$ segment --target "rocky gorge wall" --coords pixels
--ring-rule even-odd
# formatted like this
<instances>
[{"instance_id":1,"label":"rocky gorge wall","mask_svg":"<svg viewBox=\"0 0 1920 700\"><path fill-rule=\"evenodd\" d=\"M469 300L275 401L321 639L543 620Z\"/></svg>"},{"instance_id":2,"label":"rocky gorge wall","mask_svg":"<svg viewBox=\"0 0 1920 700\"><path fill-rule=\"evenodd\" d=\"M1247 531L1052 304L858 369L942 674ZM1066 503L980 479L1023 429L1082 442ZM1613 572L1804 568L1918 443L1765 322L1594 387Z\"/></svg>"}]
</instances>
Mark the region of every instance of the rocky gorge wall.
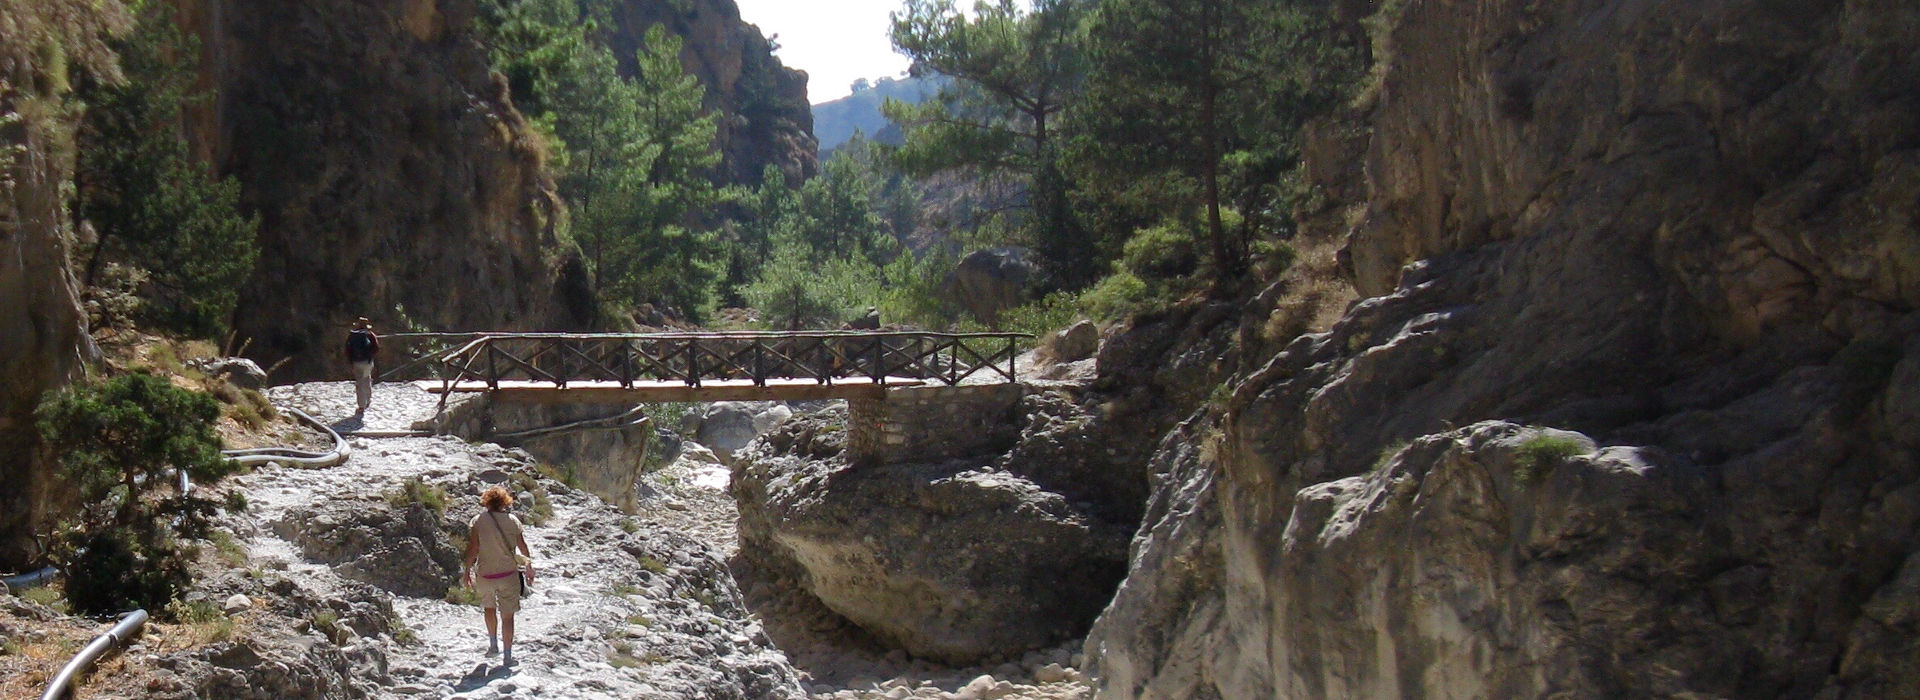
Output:
<instances>
[{"instance_id":1,"label":"rocky gorge wall","mask_svg":"<svg viewBox=\"0 0 1920 700\"><path fill-rule=\"evenodd\" d=\"M1414 2L1386 10L1377 95L1357 115L1363 185L1329 208L1355 213L1346 255L1362 297L1331 332L1300 337L1233 383L1231 397L1168 434L1152 462L1156 487L1131 550L1129 575L1087 641L1107 697L1893 697L1920 694L1920 617L1911 595L1920 579L1920 227L1920 7L1891 0L1659 3L1624 0ZM1309 149L1309 172L1356 172L1323 159L1345 148Z\"/></svg>"},{"instance_id":2,"label":"rocky gorge wall","mask_svg":"<svg viewBox=\"0 0 1920 700\"><path fill-rule=\"evenodd\" d=\"M594 314L582 264L562 251L555 231L565 209L544 166L542 147L502 81L491 75L474 33L473 0L290 1L173 0L179 20L202 44L201 88L215 92L216 100L191 112L188 132L202 158L242 183L244 205L262 215L260 263L240 302L234 325L264 367L294 356L276 381L344 375L337 345L347 323L363 314L387 330L561 330L586 327ZM617 4L607 42L629 62L647 28L658 22L685 39L683 62L707 89L707 107L722 114L716 146L725 156L722 176L732 182L757 182L763 166L780 166L794 183L817 170L803 73L780 66L770 42L743 21L731 0L707 0L699 3L629 2Z\"/></svg>"},{"instance_id":3,"label":"rocky gorge wall","mask_svg":"<svg viewBox=\"0 0 1920 700\"><path fill-rule=\"evenodd\" d=\"M30 535L51 507L52 475L33 424L33 412L45 392L65 385L85 372L85 363L97 356L79 300L78 284L68 265L73 245L73 225L67 203L75 165L71 144L79 116L68 107L63 72L70 67L116 74L115 61L104 45L107 36L129 20L117 4L80 9L63 1L7 7L8 20L0 25L0 481L9 485L0 496L0 571L38 561L39 549ZM51 28L65 52L56 59L34 32Z\"/></svg>"},{"instance_id":4,"label":"rocky gorge wall","mask_svg":"<svg viewBox=\"0 0 1920 700\"><path fill-rule=\"evenodd\" d=\"M613 23L605 37L626 72L637 70L633 57L644 45L645 32L656 23L683 39L682 66L706 88L704 108L725 115L719 122L715 146L723 153L722 174L728 184L757 185L766 166L779 167L788 182L796 184L817 173L817 145L807 93L807 73L785 67L773 54L775 43L756 27L743 21L735 0L630 0L613 4Z\"/></svg>"},{"instance_id":5,"label":"rocky gorge wall","mask_svg":"<svg viewBox=\"0 0 1920 700\"><path fill-rule=\"evenodd\" d=\"M592 313L584 292L583 268L559 256L554 227L562 206L541 164L542 155L524 118L513 107L504 82L490 77L484 51L472 36L474 5L469 0L290 1L178 0L179 20L201 39L203 82L217 90L217 101L192 118L190 136L220 172L240 179L245 205L261 214L260 262L239 303L234 326L264 367L291 355L297 359L276 380L345 373L337 345L354 316L368 316L382 329L559 329L583 327Z\"/></svg>"}]
</instances>

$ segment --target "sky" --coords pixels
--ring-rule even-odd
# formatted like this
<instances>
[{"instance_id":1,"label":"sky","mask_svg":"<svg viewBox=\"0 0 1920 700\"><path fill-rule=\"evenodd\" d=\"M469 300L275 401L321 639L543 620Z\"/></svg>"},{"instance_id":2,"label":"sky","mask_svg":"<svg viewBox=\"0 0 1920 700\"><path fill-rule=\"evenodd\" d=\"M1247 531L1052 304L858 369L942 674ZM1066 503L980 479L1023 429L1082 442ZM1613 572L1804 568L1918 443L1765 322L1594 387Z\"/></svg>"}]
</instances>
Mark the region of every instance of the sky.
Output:
<instances>
[{"instance_id":1,"label":"sky","mask_svg":"<svg viewBox=\"0 0 1920 700\"><path fill-rule=\"evenodd\" d=\"M908 58L894 52L888 37L889 14L902 6L902 0L737 0L744 21L758 25L764 35L776 36L780 47L776 54L783 64L809 73L809 103L817 104L849 95L851 83L858 78L874 79L901 75L908 67Z\"/></svg>"}]
</instances>

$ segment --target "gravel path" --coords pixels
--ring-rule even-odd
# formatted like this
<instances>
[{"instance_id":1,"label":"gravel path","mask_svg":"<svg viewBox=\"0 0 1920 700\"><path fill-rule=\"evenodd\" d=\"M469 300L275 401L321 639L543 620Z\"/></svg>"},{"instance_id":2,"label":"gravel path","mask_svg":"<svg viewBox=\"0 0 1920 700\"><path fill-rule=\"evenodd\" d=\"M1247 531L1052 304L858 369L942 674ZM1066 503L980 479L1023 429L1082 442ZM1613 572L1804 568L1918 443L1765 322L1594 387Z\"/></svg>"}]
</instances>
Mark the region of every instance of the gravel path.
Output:
<instances>
[{"instance_id":1,"label":"gravel path","mask_svg":"<svg viewBox=\"0 0 1920 700\"><path fill-rule=\"evenodd\" d=\"M517 620L516 667L486 655L479 609L434 598L393 595L393 608L420 641L390 651L391 693L397 696L484 698L515 696L586 698L680 698L789 697L799 694L792 669L740 605L720 557L709 547L681 533L635 523L594 496L546 480L552 517L525 529L540 575ZM532 460L522 452L450 438L354 438L354 458L339 467L315 470L269 468L239 479L251 502L249 516L262 526L245 542L253 559L322 585L342 579L337 567L315 561L271 526L333 494L382 495L412 477L444 488L449 495L447 520L463 523L478 511L477 492L487 484L532 471ZM431 416L439 398L406 383L378 386L371 410L354 420L352 384L335 381L274 388L273 400L304 409L322 421L357 431L405 431Z\"/></svg>"},{"instance_id":2,"label":"gravel path","mask_svg":"<svg viewBox=\"0 0 1920 700\"><path fill-rule=\"evenodd\" d=\"M690 442L679 459L642 480L639 513L627 517L596 497L544 480L554 515L526 532L541 574L518 619L517 666L508 668L486 655L479 610L437 598L393 595L393 609L420 640L389 652L392 697L743 698L808 696L838 700L873 698L1072 700L1092 697L1092 686L1077 672L1077 643L1035 652L998 666L956 668L915 660L880 646L802 592L760 589L742 599L724 561L737 552L736 509L727 489L728 469L705 448ZM270 468L237 479L252 503L248 517L258 523L246 544L253 559L325 587L343 580L337 567L320 562L274 530L273 524L316 508L316 498L332 494L379 495L414 477L445 488L452 498L447 519L463 522L477 510L477 491L507 474L531 472L533 461L520 451L444 437L349 437L355 455L345 466L318 470ZM299 407L344 433L388 435L424 429L440 398L412 384L378 384L368 413L355 417L351 382L320 382L273 388L268 394L277 403Z\"/></svg>"}]
</instances>

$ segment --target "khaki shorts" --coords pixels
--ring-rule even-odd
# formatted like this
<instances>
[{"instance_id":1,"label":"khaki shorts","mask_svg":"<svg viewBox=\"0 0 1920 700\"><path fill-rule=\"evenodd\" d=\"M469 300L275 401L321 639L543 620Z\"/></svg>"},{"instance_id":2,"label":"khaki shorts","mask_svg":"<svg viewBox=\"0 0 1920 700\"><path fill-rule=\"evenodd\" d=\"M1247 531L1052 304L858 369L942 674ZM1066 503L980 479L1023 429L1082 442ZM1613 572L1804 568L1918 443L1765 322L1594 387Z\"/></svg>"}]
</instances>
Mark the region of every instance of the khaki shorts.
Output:
<instances>
[{"instance_id":1,"label":"khaki shorts","mask_svg":"<svg viewBox=\"0 0 1920 700\"><path fill-rule=\"evenodd\" d=\"M520 579L518 575L510 575L494 579L488 579L476 574L474 578L474 586L483 608L497 608L502 614L511 615L520 609Z\"/></svg>"}]
</instances>

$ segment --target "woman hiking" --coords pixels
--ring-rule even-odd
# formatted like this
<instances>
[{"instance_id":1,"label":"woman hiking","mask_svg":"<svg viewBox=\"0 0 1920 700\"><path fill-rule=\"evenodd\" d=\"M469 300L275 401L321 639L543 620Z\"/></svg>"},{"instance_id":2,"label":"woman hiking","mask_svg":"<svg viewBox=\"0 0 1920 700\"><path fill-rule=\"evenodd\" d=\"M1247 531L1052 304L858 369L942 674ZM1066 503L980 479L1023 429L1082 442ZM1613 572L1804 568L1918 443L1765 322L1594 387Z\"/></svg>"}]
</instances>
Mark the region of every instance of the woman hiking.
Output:
<instances>
[{"instance_id":1,"label":"woman hiking","mask_svg":"<svg viewBox=\"0 0 1920 700\"><path fill-rule=\"evenodd\" d=\"M513 666L514 616L519 608L522 591L522 574L529 585L535 577L530 552L519 521L508 512L513 502L511 495L503 488L496 486L486 490L480 498L485 510L470 521L466 550L463 561L462 583L478 593L484 616L489 641L487 653L490 657L504 648L503 665ZM520 553L517 557L513 551L516 547Z\"/></svg>"}]
</instances>

